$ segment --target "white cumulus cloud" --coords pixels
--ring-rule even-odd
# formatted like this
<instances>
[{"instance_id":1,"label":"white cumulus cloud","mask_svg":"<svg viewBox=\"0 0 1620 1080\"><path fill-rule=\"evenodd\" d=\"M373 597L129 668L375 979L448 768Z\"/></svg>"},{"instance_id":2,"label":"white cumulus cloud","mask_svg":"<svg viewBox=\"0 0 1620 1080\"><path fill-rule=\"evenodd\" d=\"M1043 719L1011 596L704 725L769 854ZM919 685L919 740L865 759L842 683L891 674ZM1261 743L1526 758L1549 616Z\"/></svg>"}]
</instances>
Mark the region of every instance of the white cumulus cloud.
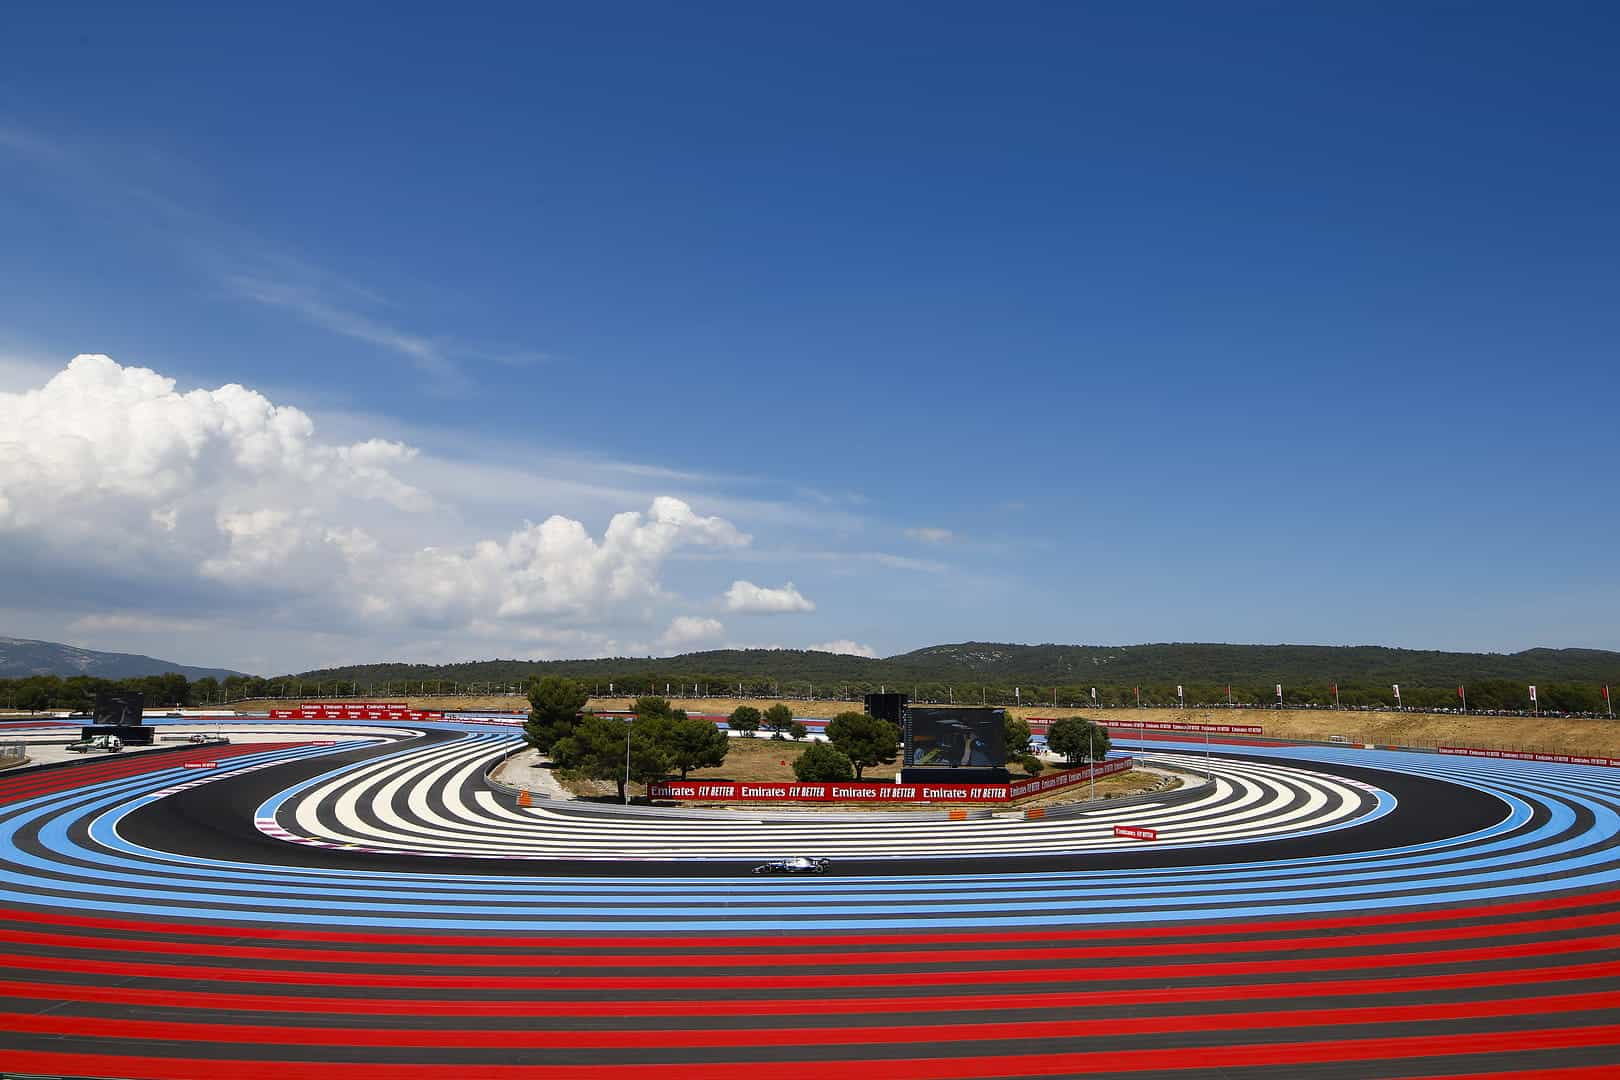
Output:
<instances>
[{"instance_id":1,"label":"white cumulus cloud","mask_svg":"<svg viewBox=\"0 0 1620 1080\"><path fill-rule=\"evenodd\" d=\"M399 556L356 560L356 574L370 589L394 595L390 608L442 616L481 611L508 618L592 615L662 598L658 572L671 552L680 546L745 547L751 539L723 518L700 516L679 498L657 497L646 514L634 510L615 515L599 541L580 522L557 514L538 524L528 523L502 541L485 540L462 549L427 548Z\"/></svg>"},{"instance_id":2,"label":"white cumulus cloud","mask_svg":"<svg viewBox=\"0 0 1620 1080\"><path fill-rule=\"evenodd\" d=\"M726 611L742 614L782 614L815 611L815 604L800 593L792 582L788 582L781 588L774 589L760 586L746 580L735 580L724 595L723 602Z\"/></svg>"},{"instance_id":3,"label":"white cumulus cloud","mask_svg":"<svg viewBox=\"0 0 1620 1080\"><path fill-rule=\"evenodd\" d=\"M707 617L684 615L673 619L659 640L661 644L667 647L689 646L698 643L718 640L724 633L724 626L719 620Z\"/></svg>"},{"instance_id":4,"label":"white cumulus cloud","mask_svg":"<svg viewBox=\"0 0 1620 1080\"><path fill-rule=\"evenodd\" d=\"M160 596L166 586L183 586L193 606L213 588L256 603L261 617L297 616L325 627L420 627L436 633L505 627L508 641L538 640L611 650L675 601L660 580L671 554L685 548L732 550L749 546L752 538L723 517L702 515L678 497L653 496L645 509L615 513L598 536L581 521L557 513L499 536L464 535L455 512L424 514L438 506L413 480L419 453L405 444L376 439L338 445L321 440L309 415L238 385L180 393L172 379L101 356L79 356L39 388L0 395L0 564L19 569L49 565L64 583L79 580L88 566L127 590ZM687 618L665 632L676 636L717 635L717 621Z\"/></svg>"},{"instance_id":5,"label":"white cumulus cloud","mask_svg":"<svg viewBox=\"0 0 1620 1080\"><path fill-rule=\"evenodd\" d=\"M813 644L806 647L809 651L816 651L841 655L847 655L871 658L875 658L877 654L876 650L870 646L861 644L850 639L841 639L817 644Z\"/></svg>"},{"instance_id":6,"label":"white cumulus cloud","mask_svg":"<svg viewBox=\"0 0 1620 1080\"><path fill-rule=\"evenodd\" d=\"M432 500L393 473L416 454L402 444L373 440L351 446L326 445L315 439L313 421L298 408L275 405L259 393L235 384L179 394L174 381L146 368L121 366L105 355L80 355L39 389L0 394L0 530L21 530L49 523L60 529L96 516L116 516L138 509L163 533L173 532L183 523L188 509L210 506L229 493L245 498L278 488L379 501L408 512L430 509Z\"/></svg>"}]
</instances>

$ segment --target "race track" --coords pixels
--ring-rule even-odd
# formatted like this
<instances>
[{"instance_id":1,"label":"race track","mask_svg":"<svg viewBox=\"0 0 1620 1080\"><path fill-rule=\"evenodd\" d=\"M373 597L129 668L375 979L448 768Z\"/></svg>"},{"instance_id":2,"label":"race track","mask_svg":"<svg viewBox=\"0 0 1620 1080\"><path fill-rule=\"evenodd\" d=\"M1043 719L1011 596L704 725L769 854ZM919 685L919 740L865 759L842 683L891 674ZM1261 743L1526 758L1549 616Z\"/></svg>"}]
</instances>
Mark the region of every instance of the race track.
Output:
<instances>
[{"instance_id":1,"label":"race track","mask_svg":"<svg viewBox=\"0 0 1620 1080\"><path fill-rule=\"evenodd\" d=\"M0 776L0 1070L50 1075L138 1078L301 1077L900 1077L1612 1077L1620 1074L1620 770L1322 747L1219 747L1206 788L1068 819L952 821L876 815L859 822L777 814L651 816L544 804L522 809L483 783L483 768L513 745L510 729L451 723L314 731L309 722L247 742L116 757ZM827 878L757 878L747 872L761 858L803 852L836 859ZM1188 743L1128 744L1202 767ZM1159 842L1114 839L1114 823L1153 824Z\"/></svg>"}]
</instances>

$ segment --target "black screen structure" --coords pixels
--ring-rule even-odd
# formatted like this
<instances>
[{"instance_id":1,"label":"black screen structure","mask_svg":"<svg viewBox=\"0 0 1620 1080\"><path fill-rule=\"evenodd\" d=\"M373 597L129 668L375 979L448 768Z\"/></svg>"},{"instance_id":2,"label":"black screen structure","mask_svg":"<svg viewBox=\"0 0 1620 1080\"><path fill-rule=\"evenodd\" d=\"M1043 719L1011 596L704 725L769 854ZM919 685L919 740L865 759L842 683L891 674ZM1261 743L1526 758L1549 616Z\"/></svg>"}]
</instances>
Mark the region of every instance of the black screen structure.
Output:
<instances>
[{"instance_id":1,"label":"black screen structure","mask_svg":"<svg viewBox=\"0 0 1620 1080\"><path fill-rule=\"evenodd\" d=\"M118 693L97 693L93 713L94 724L102 726L139 726L143 724L144 694L137 692L122 692Z\"/></svg>"},{"instance_id":2,"label":"black screen structure","mask_svg":"<svg viewBox=\"0 0 1620 1080\"><path fill-rule=\"evenodd\" d=\"M1006 762L1004 743L1004 710L981 707L913 707L907 710L909 720L904 762L907 769L975 770L1003 768Z\"/></svg>"},{"instance_id":3,"label":"black screen structure","mask_svg":"<svg viewBox=\"0 0 1620 1080\"><path fill-rule=\"evenodd\" d=\"M902 724L904 711L909 701L909 696L901 693L869 693L864 696L864 707L867 714L876 718L890 721L898 725Z\"/></svg>"}]
</instances>

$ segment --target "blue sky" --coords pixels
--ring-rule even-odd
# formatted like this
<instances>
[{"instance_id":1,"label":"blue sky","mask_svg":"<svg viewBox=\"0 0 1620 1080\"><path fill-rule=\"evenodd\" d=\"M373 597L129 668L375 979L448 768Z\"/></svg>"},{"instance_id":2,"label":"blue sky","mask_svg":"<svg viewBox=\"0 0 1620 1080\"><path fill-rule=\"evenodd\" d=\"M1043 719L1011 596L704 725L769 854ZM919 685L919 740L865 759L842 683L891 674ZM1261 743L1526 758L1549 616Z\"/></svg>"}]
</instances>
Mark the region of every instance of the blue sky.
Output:
<instances>
[{"instance_id":1,"label":"blue sky","mask_svg":"<svg viewBox=\"0 0 1620 1080\"><path fill-rule=\"evenodd\" d=\"M346 661L663 652L723 644L858 647L883 656L942 641L1279 641L1504 650L1540 645L1620 648L1614 553L1620 149L1612 135L1618 19L1598 5L1295 9L1278 5L1158 5L1144 15L1093 6L670 6L196 9L32 5L6 15L0 65L0 418L31 435L0 435L0 552L21 583L0 600L0 631L268 672ZM211 393L233 382L309 420L272 464L243 456L264 435ZM579 527L542 543L525 525L555 518ZM89 520L119 521L125 540L97 541ZM114 363L67 368L83 352Z\"/></svg>"}]
</instances>

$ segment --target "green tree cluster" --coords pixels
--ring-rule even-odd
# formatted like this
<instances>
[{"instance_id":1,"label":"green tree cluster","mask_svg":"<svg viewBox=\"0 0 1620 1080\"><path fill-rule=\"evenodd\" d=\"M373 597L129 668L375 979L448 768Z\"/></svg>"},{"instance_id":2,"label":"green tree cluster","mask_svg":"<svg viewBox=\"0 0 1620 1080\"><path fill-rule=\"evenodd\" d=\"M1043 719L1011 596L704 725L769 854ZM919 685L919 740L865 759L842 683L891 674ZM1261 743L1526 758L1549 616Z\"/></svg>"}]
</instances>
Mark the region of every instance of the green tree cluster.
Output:
<instances>
[{"instance_id":1,"label":"green tree cluster","mask_svg":"<svg viewBox=\"0 0 1620 1080\"><path fill-rule=\"evenodd\" d=\"M58 709L89 712L98 693L143 693L148 708L177 708L194 704L196 686L213 680L200 680L193 685L181 673L171 673L114 680L85 676L34 675L16 679L0 680L0 707L28 711Z\"/></svg>"},{"instance_id":2,"label":"green tree cluster","mask_svg":"<svg viewBox=\"0 0 1620 1080\"><path fill-rule=\"evenodd\" d=\"M1004 717L1004 749L1006 760L1010 763L1019 763L1027 775L1035 775L1044 770L1044 764L1040 758L1032 753L1031 744L1031 730L1027 721L1008 712Z\"/></svg>"},{"instance_id":3,"label":"green tree cluster","mask_svg":"<svg viewBox=\"0 0 1620 1080\"><path fill-rule=\"evenodd\" d=\"M763 713L761 718L763 727L772 732L773 739L780 739L787 735L794 721L792 709L785 704L777 703L767 708Z\"/></svg>"},{"instance_id":4,"label":"green tree cluster","mask_svg":"<svg viewBox=\"0 0 1620 1080\"><path fill-rule=\"evenodd\" d=\"M712 721L691 717L683 710L674 709L666 699L659 697L645 697L637 700L634 707L635 723L644 726L652 739L665 753L669 770L678 771L683 780L693 768L719 767L723 763L729 748L728 737Z\"/></svg>"},{"instance_id":5,"label":"green tree cluster","mask_svg":"<svg viewBox=\"0 0 1620 1080\"><path fill-rule=\"evenodd\" d=\"M761 714L759 710L751 706L744 705L736 708L728 719L728 727L732 730L740 732L745 738L753 738L761 725Z\"/></svg>"},{"instance_id":6,"label":"green tree cluster","mask_svg":"<svg viewBox=\"0 0 1620 1080\"><path fill-rule=\"evenodd\" d=\"M1004 715L1004 750L1007 760L1020 760L1031 753L1031 730L1027 721L1009 713Z\"/></svg>"},{"instance_id":7,"label":"green tree cluster","mask_svg":"<svg viewBox=\"0 0 1620 1080\"><path fill-rule=\"evenodd\" d=\"M856 780L862 778L864 768L894 762L899 752L900 729L891 722L862 713L850 711L839 714L829 721L825 730L829 742L848 757L854 768Z\"/></svg>"},{"instance_id":8,"label":"green tree cluster","mask_svg":"<svg viewBox=\"0 0 1620 1080\"><path fill-rule=\"evenodd\" d=\"M1066 717L1055 721L1048 728L1047 743L1053 751L1063 755L1070 764L1082 762L1099 762L1105 759L1111 746L1107 730L1089 719L1082 717Z\"/></svg>"},{"instance_id":9,"label":"green tree cluster","mask_svg":"<svg viewBox=\"0 0 1620 1080\"><path fill-rule=\"evenodd\" d=\"M621 801L626 798L626 782L646 785L663 779L676 772L684 779L692 769L720 766L724 762L729 746L728 737L709 720L690 717L661 697L637 698L629 721L586 713L549 744L549 756L566 776L614 781ZM568 688L553 688L549 700L565 704L586 691L577 684ZM561 729L549 724L542 729L548 735Z\"/></svg>"},{"instance_id":10,"label":"green tree cluster","mask_svg":"<svg viewBox=\"0 0 1620 1080\"><path fill-rule=\"evenodd\" d=\"M570 734L554 743L550 756L564 776L597 780L611 780L617 785L619 800L624 801L627 795L626 781L647 784L661 779L669 773L669 757L662 747L657 744L643 723L590 714L582 718Z\"/></svg>"},{"instance_id":11,"label":"green tree cluster","mask_svg":"<svg viewBox=\"0 0 1620 1080\"><path fill-rule=\"evenodd\" d=\"M589 697L587 689L575 681L554 676L547 676L530 683L528 690L530 714L524 728L525 740L543 754L550 754L557 742L571 735L579 724Z\"/></svg>"},{"instance_id":12,"label":"green tree cluster","mask_svg":"<svg viewBox=\"0 0 1620 1080\"><path fill-rule=\"evenodd\" d=\"M850 757L833 744L813 741L793 764L794 773L798 780L805 783L849 781L855 778L855 769Z\"/></svg>"}]
</instances>

